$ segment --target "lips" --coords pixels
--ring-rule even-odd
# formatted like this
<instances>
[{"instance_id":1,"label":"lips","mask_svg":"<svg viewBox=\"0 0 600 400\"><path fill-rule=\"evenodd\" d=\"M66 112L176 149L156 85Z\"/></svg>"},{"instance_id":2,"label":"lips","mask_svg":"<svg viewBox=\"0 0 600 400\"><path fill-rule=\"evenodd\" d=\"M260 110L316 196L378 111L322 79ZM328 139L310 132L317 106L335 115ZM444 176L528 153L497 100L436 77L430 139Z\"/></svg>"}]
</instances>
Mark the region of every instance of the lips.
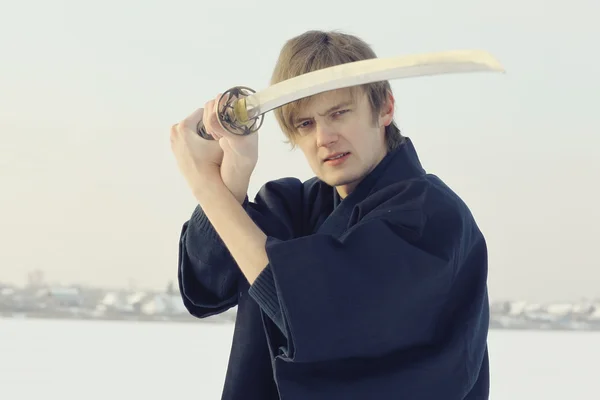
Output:
<instances>
[{"instance_id":1,"label":"lips","mask_svg":"<svg viewBox=\"0 0 600 400\"><path fill-rule=\"evenodd\" d=\"M350 153L348 152L342 152L338 153L335 153L331 155L324 159L324 162L333 160L341 158Z\"/></svg>"}]
</instances>

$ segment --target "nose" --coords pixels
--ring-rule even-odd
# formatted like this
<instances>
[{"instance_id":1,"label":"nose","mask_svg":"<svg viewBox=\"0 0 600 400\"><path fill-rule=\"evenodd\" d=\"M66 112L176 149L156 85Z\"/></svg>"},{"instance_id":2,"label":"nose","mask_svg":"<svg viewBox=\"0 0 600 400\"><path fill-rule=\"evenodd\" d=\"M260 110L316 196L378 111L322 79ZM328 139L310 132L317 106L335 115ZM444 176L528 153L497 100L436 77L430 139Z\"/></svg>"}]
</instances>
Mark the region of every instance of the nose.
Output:
<instances>
[{"instance_id":1,"label":"nose","mask_svg":"<svg viewBox=\"0 0 600 400\"><path fill-rule=\"evenodd\" d=\"M325 124L318 124L316 131L316 139L318 147L326 147L337 141L338 135L336 131L332 127Z\"/></svg>"}]
</instances>

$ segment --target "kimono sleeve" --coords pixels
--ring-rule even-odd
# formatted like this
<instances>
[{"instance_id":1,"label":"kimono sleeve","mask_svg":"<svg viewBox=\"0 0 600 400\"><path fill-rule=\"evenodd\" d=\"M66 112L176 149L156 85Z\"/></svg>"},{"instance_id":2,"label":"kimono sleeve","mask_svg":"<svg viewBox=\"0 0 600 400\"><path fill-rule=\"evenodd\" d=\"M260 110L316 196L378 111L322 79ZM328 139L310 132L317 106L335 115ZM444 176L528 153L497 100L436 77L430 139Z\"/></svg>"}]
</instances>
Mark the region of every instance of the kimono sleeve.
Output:
<instances>
[{"instance_id":1,"label":"kimono sleeve","mask_svg":"<svg viewBox=\"0 0 600 400\"><path fill-rule=\"evenodd\" d=\"M191 315L202 318L221 313L237 305L240 279L245 279L233 257L201 208L197 205L190 219L183 224L179 241L178 270L178 283L184 305ZM247 197L242 205L250 217L266 233L281 240L293 238L296 233L299 222L297 217L289 211L296 208L302 194L302 184L298 179L286 178L264 184L252 203Z\"/></svg>"},{"instance_id":2,"label":"kimono sleeve","mask_svg":"<svg viewBox=\"0 0 600 400\"><path fill-rule=\"evenodd\" d=\"M421 210L408 210L399 207L387 209L361 221L339 238L325 234L316 234L287 241L268 236L266 247L269 263L252 285L249 292L257 301L263 310L279 327L287 340L285 356L297 362L315 362L357 357L373 357L430 343L435 334L436 323L444 311L445 304L456 270L456 257L465 223L457 211L426 217Z\"/></svg>"}]
</instances>

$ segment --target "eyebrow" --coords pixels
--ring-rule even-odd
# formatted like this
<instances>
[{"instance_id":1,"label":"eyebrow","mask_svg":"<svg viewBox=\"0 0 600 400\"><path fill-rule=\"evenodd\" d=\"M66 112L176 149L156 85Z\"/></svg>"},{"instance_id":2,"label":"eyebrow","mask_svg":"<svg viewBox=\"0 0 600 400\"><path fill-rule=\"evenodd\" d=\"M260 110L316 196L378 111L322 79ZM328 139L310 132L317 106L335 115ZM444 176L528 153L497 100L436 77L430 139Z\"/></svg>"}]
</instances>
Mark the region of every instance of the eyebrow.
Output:
<instances>
[{"instance_id":1,"label":"eyebrow","mask_svg":"<svg viewBox=\"0 0 600 400\"><path fill-rule=\"evenodd\" d=\"M317 114L320 116L324 116L328 114L338 110L344 107L345 107L349 106L353 104L353 102L354 101L348 100L331 107L321 114L322 113ZM294 119L294 124L295 124L311 119L308 117L300 117Z\"/></svg>"}]
</instances>

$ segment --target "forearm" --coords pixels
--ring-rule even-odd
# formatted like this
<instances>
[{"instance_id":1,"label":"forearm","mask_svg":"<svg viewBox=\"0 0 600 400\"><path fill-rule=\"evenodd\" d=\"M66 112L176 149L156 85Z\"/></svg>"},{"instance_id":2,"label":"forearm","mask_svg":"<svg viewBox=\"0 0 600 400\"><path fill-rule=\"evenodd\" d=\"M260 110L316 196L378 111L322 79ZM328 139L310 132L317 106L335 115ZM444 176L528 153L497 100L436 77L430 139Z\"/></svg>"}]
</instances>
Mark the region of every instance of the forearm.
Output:
<instances>
[{"instance_id":1,"label":"forearm","mask_svg":"<svg viewBox=\"0 0 600 400\"><path fill-rule=\"evenodd\" d=\"M267 266L268 262L265 246L267 237L248 215L234 195L223 183L221 179L208 179L202 186L202 190L197 190L194 194L207 217L235 260L250 284L252 284L261 271Z\"/></svg>"}]
</instances>

